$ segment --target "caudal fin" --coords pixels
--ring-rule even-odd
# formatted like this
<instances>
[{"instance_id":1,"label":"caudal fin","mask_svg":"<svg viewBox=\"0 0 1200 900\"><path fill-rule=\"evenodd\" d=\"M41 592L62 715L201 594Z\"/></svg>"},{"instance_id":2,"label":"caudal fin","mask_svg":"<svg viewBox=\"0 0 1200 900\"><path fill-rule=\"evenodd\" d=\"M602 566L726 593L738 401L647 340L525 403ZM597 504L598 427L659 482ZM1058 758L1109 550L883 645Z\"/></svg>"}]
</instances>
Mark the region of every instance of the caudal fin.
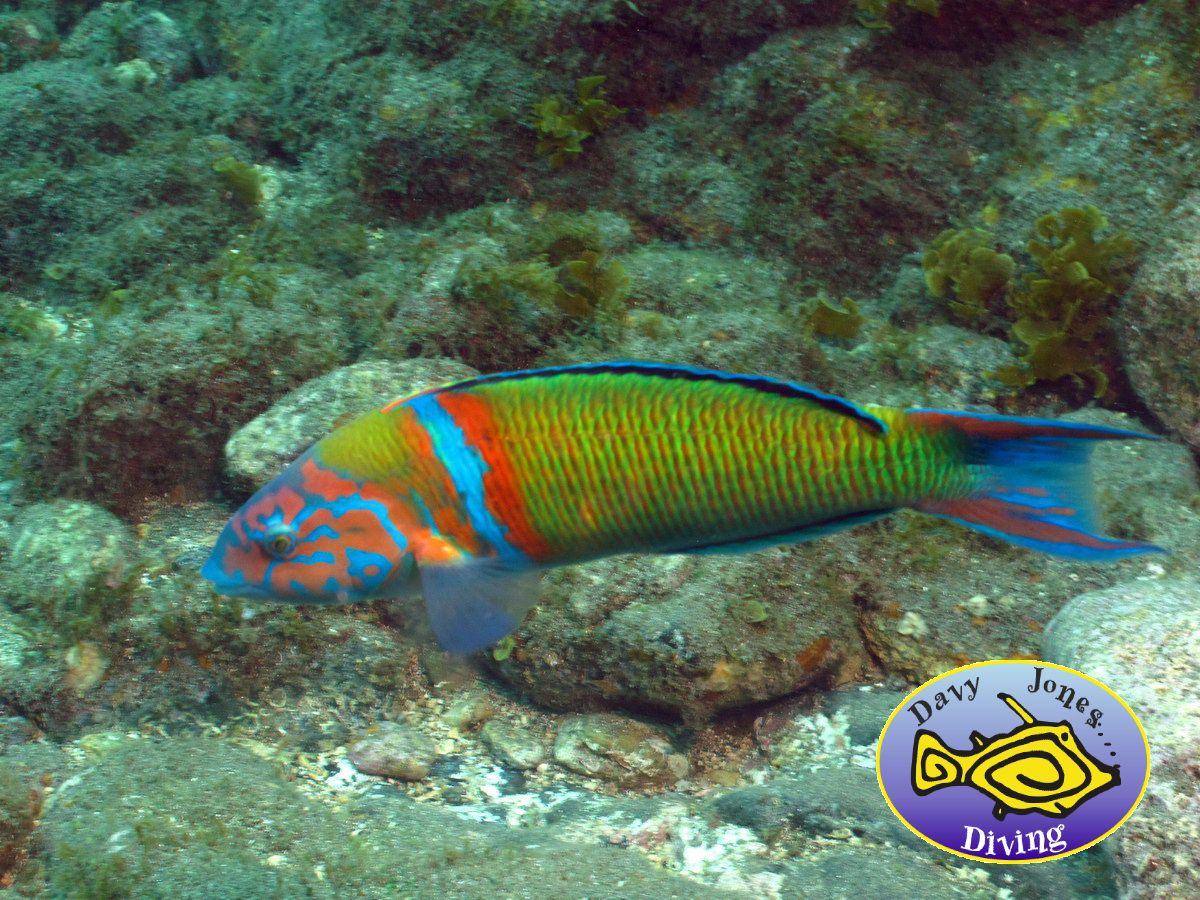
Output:
<instances>
[{"instance_id":1,"label":"caudal fin","mask_svg":"<svg viewBox=\"0 0 1200 900\"><path fill-rule=\"evenodd\" d=\"M1165 552L1155 544L1110 538L1097 532L1089 459L1096 440L1159 439L1153 435L1109 427L1037 419L917 409L908 413L930 425L956 429L969 440L969 461L984 468L981 490L971 496L957 499L924 501L915 506L919 510L956 521L982 532L1031 549L1086 561L1111 561L1144 553Z\"/></svg>"},{"instance_id":2,"label":"caudal fin","mask_svg":"<svg viewBox=\"0 0 1200 900\"><path fill-rule=\"evenodd\" d=\"M939 788L963 783L963 763L959 753L948 747L933 731L921 730L916 733L914 743L912 771L912 789L919 795L923 795Z\"/></svg>"}]
</instances>

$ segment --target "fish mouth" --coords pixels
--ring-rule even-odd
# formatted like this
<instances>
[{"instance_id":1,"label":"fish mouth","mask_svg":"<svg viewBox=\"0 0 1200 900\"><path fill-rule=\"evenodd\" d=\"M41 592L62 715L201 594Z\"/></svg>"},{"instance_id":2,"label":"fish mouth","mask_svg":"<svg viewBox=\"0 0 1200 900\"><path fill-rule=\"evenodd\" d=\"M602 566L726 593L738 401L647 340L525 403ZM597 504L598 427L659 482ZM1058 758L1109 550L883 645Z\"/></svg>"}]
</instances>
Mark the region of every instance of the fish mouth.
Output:
<instances>
[{"instance_id":1,"label":"fish mouth","mask_svg":"<svg viewBox=\"0 0 1200 900\"><path fill-rule=\"evenodd\" d=\"M211 584L216 593L223 596L241 598L266 600L275 599L269 591L260 586L230 577L223 569L218 553L214 551L200 569L200 575Z\"/></svg>"}]
</instances>

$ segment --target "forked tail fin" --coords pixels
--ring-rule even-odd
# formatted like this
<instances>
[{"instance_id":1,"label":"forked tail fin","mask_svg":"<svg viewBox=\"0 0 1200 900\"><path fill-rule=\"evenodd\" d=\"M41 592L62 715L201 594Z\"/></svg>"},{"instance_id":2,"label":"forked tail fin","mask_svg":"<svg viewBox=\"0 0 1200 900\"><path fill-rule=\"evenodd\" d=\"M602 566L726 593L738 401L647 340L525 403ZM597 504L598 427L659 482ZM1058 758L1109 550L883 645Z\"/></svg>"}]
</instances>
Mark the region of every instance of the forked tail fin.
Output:
<instances>
[{"instance_id":1,"label":"forked tail fin","mask_svg":"<svg viewBox=\"0 0 1200 900\"><path fill-rule=\"evenodd\" d=\"M959 754L944 743L934 731L920 730L916 734L914 743L912 773L912 789L920 796L940 788L963 783L964 766Z\"/></svg>"},{"instance_id":2,"label":"forked tail fin","mask_svg":"<svg viewBox=\"0 0 1200 900\"><path fill-rule=\"evenodd\" d=\"M985 467L979 492L959 499L924 501L915 505L920 511L947 518L1001 539L1042 552L1087 561L1112 561L1143 553L1165 552L1154 544L1107 537L1097 532L1089 459L1096 440L1159 439L1153 435L1114 428L1041 419L915 409L908 414L934 427L954 428L968 439L970 463Z\"/></svg>"}]
</instances>

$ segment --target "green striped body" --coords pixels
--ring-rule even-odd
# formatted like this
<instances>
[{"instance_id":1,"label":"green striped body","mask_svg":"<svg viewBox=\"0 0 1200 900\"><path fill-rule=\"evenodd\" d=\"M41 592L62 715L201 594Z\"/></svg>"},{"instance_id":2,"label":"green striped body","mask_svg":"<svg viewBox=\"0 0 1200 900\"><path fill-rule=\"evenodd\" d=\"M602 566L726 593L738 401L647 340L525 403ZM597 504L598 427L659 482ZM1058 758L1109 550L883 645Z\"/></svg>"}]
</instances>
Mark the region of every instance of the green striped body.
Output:
<instances>
[{"instance_id":1,"label":"green striped body","mask_svg":"<svg viewBox=\"0 0 1200 900\"><path fill-rule=\"evenodd\" d=\"M782 534L859 512L892 509L921 499L966 495L974 477L963 461L963 441L949 430L914 427L900 410L870 410L890 427L885 435L864 425L861 420L798 396L761 389L752 382L673 378L654 373L573 371L476 383L459 393L436 395L487 465L508 482L503 491L496 480L487 485L489 507L498 521L511 526L515 546L540 563L571 562L618 552L690 549Z\"/></svg>"}]
</instances>

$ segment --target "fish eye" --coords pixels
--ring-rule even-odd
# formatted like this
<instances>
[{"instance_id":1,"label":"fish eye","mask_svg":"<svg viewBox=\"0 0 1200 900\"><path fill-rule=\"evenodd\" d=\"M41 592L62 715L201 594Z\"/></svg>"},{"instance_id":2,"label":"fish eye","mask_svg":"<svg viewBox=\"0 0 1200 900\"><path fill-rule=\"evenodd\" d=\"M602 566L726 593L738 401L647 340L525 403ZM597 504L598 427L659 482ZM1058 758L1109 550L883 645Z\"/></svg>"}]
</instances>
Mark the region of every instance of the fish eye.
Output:
<instances>
[{"instance_id":1,"label":"fish eye","mask_svg":"<svg viewBox=\"0 0 1200 900\"><path fill-rule=\"evenodd\" d=\"M281 560L287 557L295 547L296 541L294 531L289 527L277 527L268 532L263 543L268 554L277 559Z\"/></svg>"}]
</instances>

